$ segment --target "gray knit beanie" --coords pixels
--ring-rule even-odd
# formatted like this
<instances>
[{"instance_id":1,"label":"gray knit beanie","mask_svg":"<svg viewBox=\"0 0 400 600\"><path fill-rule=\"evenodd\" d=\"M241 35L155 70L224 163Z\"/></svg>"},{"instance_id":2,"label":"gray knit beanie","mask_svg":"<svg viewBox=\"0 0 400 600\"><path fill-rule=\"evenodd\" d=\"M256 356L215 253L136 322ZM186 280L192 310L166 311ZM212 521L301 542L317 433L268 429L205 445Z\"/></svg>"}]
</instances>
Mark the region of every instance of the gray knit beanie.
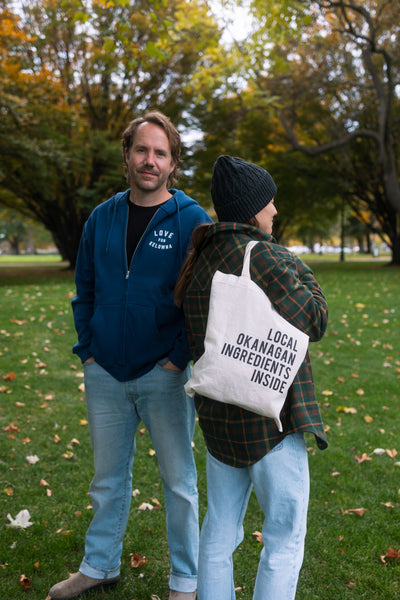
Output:
<instances>
[{"instance_id":1,"label":"gray knit beanie","mask_svg":"<svg viewBox=\"0 0 400 600\"><path fill-rule=\"evenodd\" d=\"M215 210L219 221L232 221L246 223L266 206L274 197L277 191L276 185L270 174L260 166L247 162L240 158L223 155L218 157L214 165L211 186L211 194Z\"/></svg>"}]
</instances>

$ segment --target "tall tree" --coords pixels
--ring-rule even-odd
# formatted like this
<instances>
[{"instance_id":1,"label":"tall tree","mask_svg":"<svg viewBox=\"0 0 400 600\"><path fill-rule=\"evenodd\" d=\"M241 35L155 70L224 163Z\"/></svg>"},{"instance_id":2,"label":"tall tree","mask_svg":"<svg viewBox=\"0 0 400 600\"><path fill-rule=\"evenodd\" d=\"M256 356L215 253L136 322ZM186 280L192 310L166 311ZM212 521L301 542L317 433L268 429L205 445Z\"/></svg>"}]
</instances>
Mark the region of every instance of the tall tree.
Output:
<instances>
[{"instance_id":1,"label":"tall tree","mask_svg":"<svg viewBox=\"0 0 400 600\"><path fill-rule=\"evenodd\" d=\"M363 197L378 221L390 214L391 223L385 228L390 234L393 264L400 265L400 217L399 146L400 120L398 87L400 72L400 5L398 0L293 0L289 1L253 0L252 5L260 26L253 39L251 52L252 83L262 94L274 99L274 106L280 117L282 125L293 148L312 157L341 148L352 155L355 141L368 147L370 171L363 169L364 176L373 178L368 184L369 192ZM356 187L354 180L349 183L349 189Z\"/></svg>"},{"instance_id":2,"label":"tall tree","mask_svg":"<svg viewBox=\"0 0 400 600\"><path fill-rule=\"evenodd\" d=\"M74 266L83 224L93 206L124 187L120 141L121 133L130 120L145 110L158 108L169 115L173 121L183 126L191 99L187 86L208 48L219 44L219 33L205 1L169 0L63 0L37 0L23 4L17 16L3 0L0 18L0 75L4 76L0 85L1 116L0 121L0 203L17 207L21 212L34 216L49 229L63 257Z\"/></svg>"}]
</instances>

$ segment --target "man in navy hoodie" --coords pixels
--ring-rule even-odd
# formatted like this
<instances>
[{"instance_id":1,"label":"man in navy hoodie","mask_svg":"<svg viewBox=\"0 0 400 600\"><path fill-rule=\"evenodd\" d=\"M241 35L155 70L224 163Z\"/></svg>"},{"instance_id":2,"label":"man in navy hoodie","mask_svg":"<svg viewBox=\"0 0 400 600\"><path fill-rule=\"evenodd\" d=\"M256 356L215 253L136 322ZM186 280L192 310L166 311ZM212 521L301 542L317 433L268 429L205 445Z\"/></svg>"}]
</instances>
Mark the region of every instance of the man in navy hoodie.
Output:
<instances>
[{"instance_id":1,"label":"man in navy hoodie","mask_svg":"<svg viewBox=\"0 0 400 600\"><path fill-rule=\"evenodd\" d=\"M197 202L170 186L175 178L180 156L180 135L168 118L160 112L152 112L131 122L123 135L123 154L130 188L96 207L85 224L78 255L75 278L77 292L72 304L78 341L73 350L83 361L88 420L94 455L95 474L90 486L94 515L86 535L85 552L79 571L50 589L49 595L52 600L72 599L92 589L112 587L120 579L120 560L132 493L132 471L136 447L135 440L137 428L142 420L149 432L157 457L165 493L166 520L171 566L169 582L170 592L169 600L192 600L196 599L198 542L198 504L196 470L191 445L195 421L194 405L184 392L184 386L190 375L190 354L185 337L183 312L175 306L173 298L174 286L190 245L194 227L211 220Z\"/></svg>"}]
</instances>

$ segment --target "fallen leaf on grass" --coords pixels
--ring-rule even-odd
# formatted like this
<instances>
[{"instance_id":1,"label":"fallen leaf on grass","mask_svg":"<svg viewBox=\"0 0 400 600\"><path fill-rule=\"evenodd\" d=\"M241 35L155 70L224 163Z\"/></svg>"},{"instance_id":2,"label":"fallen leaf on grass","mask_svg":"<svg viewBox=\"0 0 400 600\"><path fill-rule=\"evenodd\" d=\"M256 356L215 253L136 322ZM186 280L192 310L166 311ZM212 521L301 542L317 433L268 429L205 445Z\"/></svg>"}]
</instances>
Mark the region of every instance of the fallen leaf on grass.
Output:
<instances>
[{"instance_id":1,"label":"fallen leaf on grass","mask_svg":"<svg viewBox=\"0 0 400 600\"><path fill-rule=\"evenodd\" d=\"M72 529L68 530L63 530L65 529L61 528L56 531L56 534L61 535L67 536L68 535L73 531Z\"/></svg>"},{"instance_id":2,"label":"fallen leaf on grass","mask_svg":"<svg viewBox=\"0 0 400 600\"><path fill-rule=\"evenodd\" d=\"M22 320L19 320L15 318L11 318L10 321L10 322L15 324L18 325L23 325L27 323L27 321L26 319Z\"/></svg>"},{"instance_id":3,"label":"fallen leaf on grass","mask_svg":"<svg viewBox=\"0 0 400 600\"><path fill-rule=\"evenodd\" d=\"M342 508L342 513L343 515L348 514L354 514L360 517L364 515L365 509L363 508L359 508L355 509L351 509L343 510Z\"/></svg>"},{"instance_id":4,"label":"fallen leaf on grass","mask_svg":"<svg viewBox=\"0 0 400 600\"><path fill-rule=\"evenodd\" d=\"M47 367L47 364L40 360L41 359L36 359L35 362L35 367L38 368L43 369Z\"/></svg>"},{"instance_id":5,"label":"fallen leaf on grass","mask_svg":"<svg viewBox=\"0 0 400 600\"><path fill-rule=\"evenodd\" d=\"M388 456L392 458L394 458L396 457L398 453L396 449L391 449L393 450L387 449L385 451Z\"/></svg>"},{"instance_id":6,"label":"fallen leaf on grass","mask_svg":"<svg viewBox=\"0 0 400 600\"><path fill-rule=\"evenodd\" d=\"M370 457L365 453L363 453L361 457L357 455L355 455L355 460L360 464L366 461L370 461L373 459Z\"/></svg>"},{"instance_id":7,"label":"fallen leaf on grass","mask_svg":"<svg viewBox=\"0 0 400 600\"><path fill-rule=\"evenodd\" d=\"M4 427L1 429L5 432L18 432L21 430L12 422L11 421L10 425Z\"/></svg>"},{"instance_id":8,"label":"fallen leaf on grass","mask_svg":"<svg viewBox=\"0 0 400 600\"><path fill-rule=\"evenodd\" d=\"M62 454L62 457L67 460L71 460L69 459L73 458L74 454L71 450L67 450L66 452Z\"/></svg>"},{"instance_id":9,"label":"fallen leaf on grass","mask_svg":"<svg viewBox=\"0 0 400 600\"><path fill-rule=\"evenodd\" d=\"M36 464L40 459L39 458L37 455L29 455L25 457L27 462L32 465Z\"/></svg>"},{"instance_id":10,"label":"fallen leaf on grass","mask_svg":"<svg viewBox=\"0 0 400 600\"><path fill-rule=\"evenodd\" d=\"M26 509L24 509L18 513L14 520L10 514L7 514L7 518L9 519L10 523L11 524L7 524L8 527L21 528L26 528L32 525L33 525L33 523L29 521L31 517L29 511Z\"/></svg>"},{"instance_id":11,"label":"fallen leaf on grass","mask_svg":"<svg viewBox=\"0 0 400 600\"><path fill-rule=\"evenodd\" d=\"M144 502L139 505L138 510L150 510L150 511L154 509L153 505Z\"/></svg>"},{"instance_id":12,"label":"fallen leaf on grass","mask_svg":"<svg viewBox=\"0 0 400 600\"><path fill-rule=\"evenodd\" d=\"M12 381L16 379L16 376L14 372L10 372L3 376L2 375L2 379L6 381Z\"/></svg>"},{"instance_id":13,"label":"fallen leaf on grass","mask_svg":"<svg viewBox=\"0 0 400 600\"><path fill-rule=\"evenodd\" d=\"M20 582L21 586L25 589L28 589L32 587L32 583L31 579L24 574L23 573L20 577Z\"/></svg>"},{"instance_id":14,"label":"fallen leaf on grass","mask_svg":"<svg viewBox=\"0 0 400 600\"><path fill-rule=\"evenodd\" d=\"M396 449L395 448L391 449L389 449L377 448L373 450L373 453L379 455L387 454L390 458L396 458L396 457L398 453Z\"/></svg>"},{"instance_id":15,"label":"fallen leaf on grass","mask_svg":"<svg viewBox=\"0 0 400 600\"><path fill-rule=\"evenodd\" d=\"M400 554L400 550L398 551L396 551L394 547L389 547L387 550L385 555L381 555L381 557L380 557L383 564L387 564L387 561L384 559L395 559L399 558Z\"/></svg>"},{"instance_id":16,"label":"fallen leaf on grass","mask_svg":"<svg viewBox=\"0 0 400 600\"><path fill-rule=\"evenodd\" d=\"M357 413L357 409L352 407L340 406L335 410L338 412L343 412L346 414L355 414Z\"/></svg>"},{"instance_id":17,"label":"fallen leaf on grass","mask_svg":"<svg viewBox=\"0 0 400 600\"><path fill-rule=\"evenodd\" d=\"M132 554L131 552L130 557L130 563L132 568L137 568L148 562L148 560L146 557L139 554L134 553Z\"/></svg>"},{"instance_id":18,"label":"fallen leaf on grass","mask_svg":"<svg viewBox=\"0 0 400 600\"><path fill-rule=\"evenodd\" d=\"M253 535L259 543L263 543L263 537L261 532L257 531L256 531L252 533L252 537Z\"/></svg>"},{"instance_id":19,"label":"fallen leaf on grass","mask_svg":"<svg viewBox=\"0 0 400 600\"><path fill-rule=\"evenodd\" d=\"M68 443L67 448L71 450L72 449L74 445L80 445L79 439L78 441L76 438L73 438L69 444Z\"/></svg>"}]
</instances>

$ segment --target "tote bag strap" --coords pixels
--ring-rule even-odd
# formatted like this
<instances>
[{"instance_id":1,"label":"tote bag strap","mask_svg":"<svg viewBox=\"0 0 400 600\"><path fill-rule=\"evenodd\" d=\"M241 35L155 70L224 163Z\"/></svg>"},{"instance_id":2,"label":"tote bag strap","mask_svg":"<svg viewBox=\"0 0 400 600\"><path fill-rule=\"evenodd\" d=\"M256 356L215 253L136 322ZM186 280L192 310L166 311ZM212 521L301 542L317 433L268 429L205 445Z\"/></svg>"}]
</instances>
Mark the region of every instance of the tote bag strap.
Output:
<instances>
[{"instance_id":1,"label":"tote bag strap","mask_svg":"<svg viewBox=\"0 0 400 600\"><path fill-rule=\"evenodd\" d=\"M247 244L245 251L241 276L244 277L251 278L250 273L250 255L252 248L260 242L253 240Z\"/></svg>"}]
</instances>

